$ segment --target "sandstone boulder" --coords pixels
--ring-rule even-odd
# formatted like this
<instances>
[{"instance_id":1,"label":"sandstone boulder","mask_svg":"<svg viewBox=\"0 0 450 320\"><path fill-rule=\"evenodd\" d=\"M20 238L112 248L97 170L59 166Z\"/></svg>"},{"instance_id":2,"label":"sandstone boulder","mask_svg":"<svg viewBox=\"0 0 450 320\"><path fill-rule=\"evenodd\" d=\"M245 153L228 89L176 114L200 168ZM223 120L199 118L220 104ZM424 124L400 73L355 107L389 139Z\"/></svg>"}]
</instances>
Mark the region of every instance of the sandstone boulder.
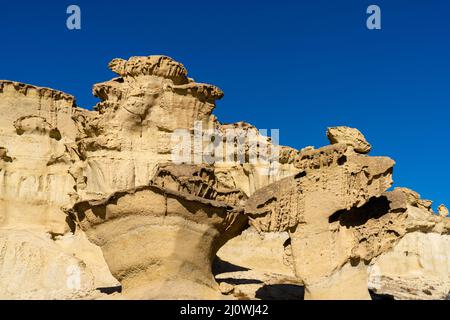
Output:
<instances>
[{"instance_id":1,"label":"sandstone boulder","mask_svg":"<svg viewBox=\"0 0 450 320\"><path fill-rule=\"evenodd\" d=\"M331 144L337 144L342 143L353 148L355 152L366 154L371 151L371 146L366 140L362 133L358 129L342 126L338 127L332 127L327 130L327 136Z\"/></svg>"}]
</instances>

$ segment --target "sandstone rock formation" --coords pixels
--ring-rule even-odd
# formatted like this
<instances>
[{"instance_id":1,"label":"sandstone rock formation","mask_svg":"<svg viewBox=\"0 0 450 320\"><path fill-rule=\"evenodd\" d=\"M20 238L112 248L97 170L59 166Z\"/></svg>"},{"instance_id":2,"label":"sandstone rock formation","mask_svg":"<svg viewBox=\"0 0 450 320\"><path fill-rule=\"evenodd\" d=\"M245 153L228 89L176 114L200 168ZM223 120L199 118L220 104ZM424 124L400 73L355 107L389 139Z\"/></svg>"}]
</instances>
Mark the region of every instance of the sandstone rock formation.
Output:
<instances>
[{"instance_id":1,"label":"sandstone rock formation","mask_svg":"<svg viewBox=\"0 0 450 320\"><path fill-rule=\"evenodd\" d=\"M391 203L389 212L399 212L402 222L402 228L397 230L403 237L392 249L382 254L373 262L369 269L369 288L379 294L390 296L396 299L419 299L423 300L434 299L445 299L450 291L450 261L448 243L450 231L450 220L444 216L435 215L428 206L429 201L421 200L417 193L404 188L397 188L391 194L398 193L395 209ZM424 208L423 202L427 204Z\"/></svg>"},{"instance_id":2,"label":"sandstone rock formation","mask_svg":"<svg viewBox=\"0 0 450 320\"><path fill-rule=\"evenodd\" d=\"M369 298L368 286L375 293L400 299L427 298L442 299L448 291L448 210L442 205L434 215L431 201L422 199L412 190L401 188L390 191L394 161L388 158L367 156L372 147L357 129L346 127L329 128L327 132L331 145L320 148L306 147L300 151L280 145L248 123L221 124L213 114L216 102L224 94L218 87L193 81L182 64L163 55L112 60L108 67L118 75L114 79L94 85L93 94L101 100L91 111L77 107L74 97L59 91L6 80L0 81L0 259L0 299L83 299L112 298L139 299L223 299L300 298L304 296L309 299L344 298ZM110 297L104 294L121 286L123 291ZM248 217L253 226L246 230Z\"/></svg>"},{"instance_id":3,"label":"sandstone rock formation","mask_svg":"<svg viewBox=\"0 0 450 320\"><path fill-rule=\"evenodd\" d=\"M0 156L0 234L2 250L0 256L0 298L27 298L31 299L54 298L77 298L92 294L96 288L114 286L117 281L110 275L103 257L96 247L78 234L73 241L61 246L62 241L56 240L70 232L69 223L62 207L71 203L75 195L74 187L76 182L70 173L79 159L76 143L77 127L72 118L77 112L74 97L58 91L9 81L0 81L0 88ZM70 270L74 270L80 274L80 286L67 287L66 283L72 274ZM83 252L80 248L93 253L89 258L82 260Z\"/></svg>"},{"instance_id":4,"label":"sandstone rock formation","mask_svg":"<svg viewBox=\"0 0 450 320\"><path fill-rule=\"evenodd\" d=\"M295 274L305 283L305 299L369 299L367 265L375 258L391 249L406 233L418 230L428 233L448 234L449 219L433 215L426 201L420 200L417 194L407 189L400 189L385 193L392 183L391 177L394 162L388 158L370 157L356 153L356 148L347 148L353 143L345 142L315 150L306 150L299 154L296 165L301 170L297 175L282 180L259 190L248 200L245 209L255 227L262 231L288 231L290 236L295 270Z\"/></svg>"},{"instance_id":5,"label":"sandstone rock formation","mask_svg":"<svg viewBox=\"0 0 450 320\"><path fill-rule=\"evenodd\" d=\"M363 206L370 198L379 196L390 187L392 181L391 176L394 163L390 158L370 157L359 154L345 144L338 143L321 149L306 151L299 154L295 164L300 172L292 177L286 178L256 192L247 202L246 211L255 227L262 231L289 231L296 274L305 283L306 297L311 299L334 298L340 297L349 299L368 298L366 271L357 260L359 256L351 254L358 246L347 227L341 228L335 217L338 212Z\"/></svg>"},{"instance_id":6,"label":"sandstone rock formation","mask_svg":"<svg viewBox=\"0 0 450 320\"><path fill-rule=\"evenodd\" d=\"M303 282L295 276L292 261L292 254L288 232L281 232L265 233L259 234L253 227L249 227L240 235L230 240L218 251L215 266L216 280L231 289L226 293L239 299L245 299L298 300L303 299L304 295Z\"/></svg>"},{"instance_id":7,"label":"sandstone rock formation","mask_svg":"<svg viewBox=\"0 0 450 320\"><path fill-rule=\"evenodd\" d=\"M0 122L0 146L2 147L0 165L0 228L22 228L28 230L33 229L54 234L64 234L68 229L65 216L60 207L70 202L70 198L73 191L73 179L67 172L74 161L69 144L75 140L77 132L75 124L71 118L74 113L75 102L73 97L58 91L7 81L0 81L0 111L2 115Z\"/></svg>"},{"instance_id":8,"label":"sandstone rock formation","mask_svg":"<svg viewBox=\"0 0 450 320\"><path fill-rule=\"evenodd\" d=\"M450 238L448 234L444 235L437 233L427 233L416 231L405 235L393 249L381 255L369 269L369 287L373 292L398 299L417 300L446 299L450 291L450 257L449 253Z\"/></svg>"},{"instance_id":9,"label":"sandstone rock formation","mask_svg":"<svg viewBox=\"0 0 450 320\"><path fill-rule=\"evenodd\" d=\"M121 77L94 86L94 95L102 100L95 108L96 112L79 112L77 120L81 134L78 144L85 160L78 175L82 182L77 191L80 198L100 198L118 190L133 188L147 184L154 174L157 164L173 160L173 151L178 149L185 141L174 140L174 134L183 130L189 132L187 147L189 153L182 163L190 162L198 164L204 163L206 155L199 155L195 147L200 147L200 152L209 148L212 160L210 164L215 164L219 172L218 177L249 195L258 188L277 180L277 176L288 176L294 171L292 164L286 158L278 175L259 173L257 164L245 162L251 152L247 141L243 141L241 149L243 161L216 161L215 157L226 145L211 144L210 137L213 133L220 135L219 138L225 140L227 132L236 131L236 139L241 135L246 136L248 131L254 131L260 143L271 144L267 138L259 135L255 127L245 123L221 125L212 113L216 101L223 96L223 92L215 86L195 82L187 76L187 72L183 65L165 56L151 56L149 57L133 57L128 60L115 59L108 66ZM197 136L199 130L210 131L210 135ZM238 148L237 141L231 148Z\"/></svg>"},{"instance_id":10,"label":"sandstone rock formation","mask_svg":"<svg viewBox=\"0 0 450 320\"><path fill-rule=\"evenodd\" d=\"M345 144L353 148L355 152L366 154L371 151L371 145L367 142L365 138L360 131L354 128L344 127L335 127L327 129L327 136L331 144L336 144L340 143Z\"/></svg>"},{"instance_id":11,"label":"sandstone rock formation","mask_svg":"<svg viewBox=\"0 0 450 320\"><path fill-rule=\"evenodd\" d=\"M178 167L170 165L159 169L152 185L124 191L119 191L100 201L85 201L76 204L72 212L82 229L94 243L102 248L107 262L113 275L122 283L125 298L146 299L211 299L220 297L218 288L211 271L212 262L218 249L228 240L243 230L247 221L242 209L233 205L243 194L236 190L219 190L211 170L207 168L187 166Z\"/></svg>"},{"instance_id":12,"label":"sandstone rock formation","mask_svg":"<svg viewBox=\"0 0 450 320\"><path fill-rule=\"evenodd\" d=\"M96 288L117 286L117 281L108 272L103 256L97 247L84 239L83 232L75 228L74 223L64 212L78 202L104 199L121 190L131 190L148 185L158 168L158 164L172 160L171 152L180 143L172 137L176 130L186 130L194 142L206 147L210 144L205 136L195 141L195 125L205 129L212 129L224 135L231 130L242 131L257 130L246 123L221 125L212 114L216 100L221 98L223 94L217 87L195 82L187 76L187 72L183 65L165 56L133 57L128 60L114 59L109 66L120 77L94 86L94 94L102 100L93 111L78 108L73 97L60 91L9 81L1 81L0 86L0 110L3 115L0 121L0 229L4 235L17 230L32 232L34 236L51 240L61 252L69 251L74 255L81 257L95 277L88 291L92 293ZM224 197L239 196L232 201L240 202L259 187L276 180L278 175L259 174L258 164L244 163L251 149L247 141L241 144L244 161L219 162L208 172L217 178L215 191ZM286 157L278 176L291 175L292 165ZM270 140L256 133L258 139L270 145ZM29 278L39 279L38 268L33 268L34 276ZM194 147L188 156L197 157ZM229 194L221 194L224 188L231 190ZM75 237L70 235L74 229L79 235ZM240 189L245 190L245 194L236 192ZM42 297L37 293L35 298ZM8 269L6 273L15 271Z\"/></svg>"}]
</instances>

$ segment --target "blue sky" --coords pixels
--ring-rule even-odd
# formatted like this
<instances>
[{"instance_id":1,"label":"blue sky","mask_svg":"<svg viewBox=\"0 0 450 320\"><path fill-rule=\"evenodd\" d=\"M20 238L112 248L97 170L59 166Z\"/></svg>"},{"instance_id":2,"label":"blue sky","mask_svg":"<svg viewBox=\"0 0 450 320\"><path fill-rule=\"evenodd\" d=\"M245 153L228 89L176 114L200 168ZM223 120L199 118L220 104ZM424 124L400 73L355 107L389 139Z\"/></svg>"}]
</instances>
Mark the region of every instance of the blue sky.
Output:
<instances>
[{"instance_id":1,"label":"blue sky","mask_svg":"<svg viewBox=\"0 0 450 320\"><path fill-rule=\"evenodd\" d=\"M247 121L262 129L280 129L280 143L298 148L310 145L318 147L327 144L325 131L328 126L345 125L358 127L373 145L373 154L391 156L397 163L394 176L396 185L413 188L427 198L450 205L449 185L450 181L448 126L450 119L450 18L450 2L443 0L409 0L369 1L359 0L263 1L249 0L205 1L201 0L179 1L128 0L123 2L107 0L44 1L3 2L0 9L0 27L2 31L0 57L0 78L14 80L59 89L75 95L80 106L90 108L98 101L91 94L92 84L110 79L113 75L106 67L111 58L138 55L164 54L182 62L196 81L212 83L224 90L226 96L219 102L215 113L222 122ZM81 7L82 14L82 31L69 31L66 27L66 8L73 3ZM382 30L371 31L366 28L366 8L373 3L379 5L382 11Z\"/></svg>"}]
</instances>

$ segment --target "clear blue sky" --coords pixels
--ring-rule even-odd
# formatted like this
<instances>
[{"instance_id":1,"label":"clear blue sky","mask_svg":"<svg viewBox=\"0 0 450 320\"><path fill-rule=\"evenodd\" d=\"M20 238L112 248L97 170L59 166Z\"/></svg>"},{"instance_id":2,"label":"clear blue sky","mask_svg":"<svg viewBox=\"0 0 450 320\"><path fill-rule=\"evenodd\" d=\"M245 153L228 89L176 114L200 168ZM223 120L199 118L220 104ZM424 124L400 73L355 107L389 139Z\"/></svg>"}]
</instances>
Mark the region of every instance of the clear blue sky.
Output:
<instances>
[{"instance_id":1,"label":"clear blue sky","mask_svg":"<svg viewBox=\"0 0 450 320\"><path fill-rule=\"evenodd\" d=\"M213 0L169 1L138 0L116 1L111 0L70 1L3 1L0 8L0 78L13 80L60 89L76 96L80 106L90 108L98 101L91 94L92 84L112 78L113 74L106 67L111 58L138 55L164 54L182 62L196 81L215 84L224 90L225 96L214 112L222 122L247 121L260 128L280 130L281 143L298 148L308 145L321 146L327 144L325 131L328 126L347 125L359 128L374 146L373 154L390 156L397 161L394 179L397 186L410 187L439 204L445 202L450 205L449 129L450 115L450 2L445 0L372 0L251 1ZM82 31L69 31L66 27L66 7L71 4L80 5L82 12ZM382 31L371 31L366 28L366 8L371 4L380 5L382 12Z\"/></svg>"}]
</instances>

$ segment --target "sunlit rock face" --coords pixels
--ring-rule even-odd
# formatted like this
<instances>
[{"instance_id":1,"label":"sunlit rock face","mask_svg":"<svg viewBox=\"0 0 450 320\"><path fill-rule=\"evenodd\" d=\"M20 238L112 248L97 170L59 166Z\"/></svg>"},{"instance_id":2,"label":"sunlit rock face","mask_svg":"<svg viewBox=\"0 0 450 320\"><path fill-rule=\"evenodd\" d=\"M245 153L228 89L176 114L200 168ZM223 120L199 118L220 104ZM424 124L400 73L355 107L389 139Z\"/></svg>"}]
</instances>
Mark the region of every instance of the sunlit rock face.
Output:
<instances>
[{"instance_id":1,"label":"sunlit rock face","mask_svg":"<svg viewBox=\"0 0 450 320\"><path fill-rule=\"evenodd\" d=\"M0 146L1 150L0 165L0 228L15 228L34 229L45 232L63 234L68 230L65 222L66 218L60 207L70 202L70 198L73 191L74 179L67 173L77 156L72 153L71 144L75 139L77 132L76 126L72 118L75 111L75 102L73 97L55 90L43 88L7 81L0 81Z\"/></svg>"},{"instance_id":2,"label":"sunlit rock face","mask_svg":"<svg viewBox=\"0 0 450 320\"><path fill-rule=\"evenodd\" d=\"M84 238L83 234L71 235L69 221L62 207L70 206L78 197L76 191L77 185L82 185L86 182L76 174L82 159L76 142L78 134L78 126L74 118L78 112L84 112L77 108L73 97L60 91L9 81L0 81L0 172L0 245L2 249L0 256L0 298L15 299L66 299L85 298L93 295L96 288L113 286L118 283L110 274L100 250ZM68 286L72 275L79 278L79 285Z\"/></svg>"},{"instance_id":3,"label":"sunlit rock face","mask_svg":"<svg viewBox=\"0 0 450 320\"><path fill-rule=\"evenodd\" d=\"M398 188L391 192L384 192L391 186L394 161L388 158L363 155L369 145L358 130L352 143L349 128L340 129L334 128L332 137L328 134L333 145L315 150L307 149L299 154L295 165L301 171L294 176L282 180L259 190L247 201L245 210L253 226L262 232L287 231L290 236L295 273L305 284L305 299L369 299L369 286L374 292L399 298L412 297L444 298L448 292L447 255L436 254L439 268L433 269L431 260L427 267L416 268L405 258L403 270L395 261L401 248L411 245L415 249L414 242L419 237L426 250L411 250L424 257L425 252L432 251L438 241L444 241L449 229L450 221L447 217L434 215L431 209L431 202L421 199L417 193L405 188ZM428 277L410 275L420 270L424 274L424 269L433 270ZM438 286L426 285L424 279L433 279L432 283L442 283ZM337 136L344 131L345 143ZM370 282L367 276L370 271Z\"/></svg>"},{"instance_id":4,"label":"sunlit rock face","mask_svg":"<svg viewBox=\"0 0 450 320\"><path fill-rule=\"evenodd\" d=\"M7 232L0 232L0 259L1 263L0 270L0 299L77 299L89 297L93 292L95 281L93 274L82 260L65 251L49 237L31 232L20 230L15 230Z\"/></svg>"},{"instance_id":5,"label":"sunlit rock face","mask_svg":"<svg viewBox=\"0 0 450 320\"><path fill-rule=\"evenodd\" d=\"M450 281L449 277L450 273L450 236L436 233L425 233L417 231L417 232L408 233L392 250L380 256L371 267L369 270L369 286L375 293L390 296L396 299L407 300L429 300L446 299L450 290Z\"/></svg>"},{"instance_id":6,"label":"sunlit rock face","mask_svg":"<svg viewBox=\"0 0 450 320\"><path fill-rule=\"evenodd\" d=\"M212 129L223 132L230 128L257 129L245 123L221 125L212 114L216 100L223 96L223 92L215 86L195 82L187 76L187 72L183 65L165 56L145 57L133 57L127 60L115 59L110 63L110 69L118 74L118 78L94 85L93 93L102 100L91 112L77 107L73 96L56 90L10 81L0 81L0 197L0 231L3 236L14 230L25 230L27 235L50 240L36 242L36 246L52 243L82 260L95 278L88 291L101 287L116 287L118 282L109 272L99 248L85 240L83 233L65 213L65 209L71 208L77 202L104 198L120 190L148 186L160 163L172 160L172 151L179 141L173 139L173 132L184 129L193 139L195 126L200 126L201 130ZM255 165L236 162L228 163L216 163L211 170L217 178L217 184L230 189L244 191L243 199L259 187L290 173L292 166L286 159L278 175L259 174ZM12 269L5 270L3 274L11 274L22 260L18 260ZM39 271L33 267L34 279L39 279ZM204 146L209 143L200 139L200 145ZM189 151L190 155L196 153L194 149ZM267 143L270 139L261 136ZM74 228L78 234L72 235ZM43 296L37 293L36 298Z\"/></svg>"},{"instance_id":7,"label":"sunlit rock face","mask_svg":"<svg viewBox=\"0 0 450 320\"><path fill-rule=\"evenodd\" d=\"M282 180L259 190L246 203L246 211L255 227L262 231L289 231L296 275L305 283L305 298L314 299L340 298L359 299L369 298L367 287L367 278L364 267L354 261L356 257L351 253L356 243L353 234L333 220L337 212L361 207L373 197L381 196L392 184L392 170L395 162L390 159L382 157L370 157L356 152L346 144L339 143L316 150L307 150L299 154L295 164L300 172L294 176Z\"/></svg>"},{"instance_id":8,"label":"sunlit rock face","mask_svg":"<svg viewBox=\"0 0 450 320\"><path fill-rule=\"evenodd\" d=\"M103 288L108 291L123 285L123 298L224 298L261 298L256 287L239 288L221 278L218 285L211 272L211 266L217 251L222 248L220 256L250 269L266 285L305 285L304 297L310 299L346 298L369 299L368 287L375 293L399 298L443 298L448 287L445 277L445 250L441 252L436 247L445 248L449 227L448 208L444 205L439 206L437 216L431 211L432 202L403 187L387 193L392 183L393 159L368 156L372 147L358 129L346 127L330 127L327 132L331 145L321 148L307 147L299 151L289 147L278 146L275 138L244 122L221 124L212 113L223 92L216 86L195 82L182 64L164 55L112 60L109 66L117 78L94 85L93 94L101 100L91 111L77 107L74 97L59 91L6 80L0 82L0 249L0 298L40 298L89 299L105 297L96 289ZM74 269L81 283L74 287L70 285ZM48 276L48 265L54 266L54 284ZM301 296L294 287L289 287L288 297ZM253 226L239 235L247 226L247 217ZM387 267L397 260L399 268ZM264 232L277 232L272 235L260 235Z\"/></svg>"},{"instance_id":9,"label":"sunlit rock face","mask_svg":"<svg viewBox=\"0 0 450 320\"><path fill-rule=\"evenodd\" d=\"M269 138L260 135L255 127L245 123L221 124L212 113L218 99L223 98L223 92L215 86L196 82L187 76L187 71L183 65L166 56L151 56L147 57L133 57L127 60L115 59L109 64L110 69L120 77L94 85L93 93L102 100L95 108L96 112L82 113L78 118L82 134L79 144L85 158L82 173L86 181L86 186L81 186L78 191L81 198L102 197L116 190L132 188L147 184L155 172L157 163L172 161L174 150L181 145L175 133L185 130L188 134L189 146L193 148L188 150L190 163L200 164L207 162L216 166L218 177L249 195L261 187L296 172L292 162L295 150L291 149L280 161L279 171L269 174L263 172L266 164L250 163L248 159L251 152L248 141L242 142L243 161L229 161L223 157L208 162L205 158L206 148L211 148L211 154L217 154L225 150L227 132L231 132L238 136L247 136L249 132L255 132L255 136L263 142L271 145ZM211 145L211 141L202 133L208 130L215 132L223 139L223 145ZM240 148L232 143L233 148ZM201 150L195 150L199 145Z\"/></svg>"},{"instance_id":10,"label":"sunlit rock face","mask_svg":"<svg viewBox=\"0 0 450 320\"><path fill-rule=\"evenodd\" d=\"M79 193L88 197L103 196L117 190L131 188L147 184L153 175L157 163L171 160L171 152L175 142L170 141L175 130L192 130L197 120L206 126L212 126L215 119L211 113L215 106L215 101L223 96L222 91L215 86L196 83L187 77L187 72L183 65L167 57L161 56L151 56L149 57L133 57L128 60L116 59L110 63L110 69L117 73L120 77L94 85L93 94L103 100L95 107L96 111L79 117L84 135L79 143L83 147L85 159L83 173L87 179L86 188Z\"/></svg>"},{"instance_id":11,"label":"sunlit rock face","mask_svg":"<svg viewBox=\"0 0 450 320\"><path fill-rule=\"evenodd\" d=\"M71 211L91 241L102 248L106 260L112 273L123 285L123 297L133 299L221 299L220 291L211 271L212 263L217 251L226 241L240 233L246 226L247 219L240 207L231 205L245 195L238 195L239 191L222 189L215 185L213 170L203 167L181 166L183 167L169 166L159 170L152 184L145 187L117 192L100 201L77 203Z\"/></svg>"},{"instance_id":12,"label":"sunlit rock face","mask_svg":"<svg viewBox=\"0 0 450 320\"><path fill-rule=\"evenodd\" d=\"M371 263L369 270L369 288L375 293L401 300L427 300L446 299L450 290L450 252L449 248L450 226L450 219L442 215L436 215L431 208L431 201L420 199L420 195L413 191L405 188L397 188L392 192L403 193L407 199L397 203L397 212L402 212L403 220L402 224L403 228L401 234L405 234L391 250L384 252Z\"/></svg>"}]
</instances>

